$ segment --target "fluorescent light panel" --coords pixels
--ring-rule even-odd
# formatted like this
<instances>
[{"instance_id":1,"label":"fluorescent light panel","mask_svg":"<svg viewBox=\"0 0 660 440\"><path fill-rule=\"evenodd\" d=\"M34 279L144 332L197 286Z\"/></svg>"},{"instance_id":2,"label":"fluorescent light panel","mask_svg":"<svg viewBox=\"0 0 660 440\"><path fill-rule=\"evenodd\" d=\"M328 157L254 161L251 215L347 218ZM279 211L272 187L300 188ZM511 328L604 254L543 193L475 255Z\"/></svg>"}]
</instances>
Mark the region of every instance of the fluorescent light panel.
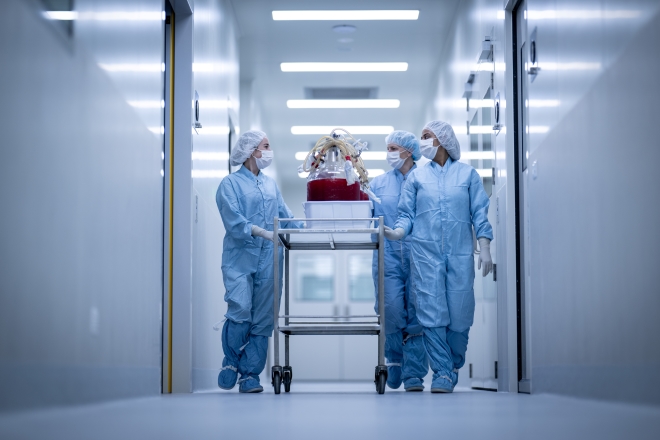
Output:
<instances>
[{"instance_id":1,"label":"fluorescent light panel","mask_svg":"<svg viewBox=\"0 0 660 440\"><path fill-rule=\"evenodd\" d=\"M50 20L59 20L63 21L84 20L107 21L159 21L165 19L163 11L134 11L98 12L59 11L43 11L44 17Z\"/></svg>"},{"instance_id":2,"label":"fluorescent light panel","mask_svg":"<svg viewBox=\"0 0 660 440\"><path fill-rule=\"evenodd\" d=\"M461 152L461 160L465 159L466 160L491 160L495 159L495 151L468 151L466 152Z\"/></svg>"},{"instance_id":3,"label":"fluorescent light panel","mask_svg":"<svg viewBox=\"0 0 660 440\"><path fill-rule=\"evenodd\" d=\"M304 100L287 100L287 108L306 109L341 109L358 108L362 109L367 108L399 108L401 102L397 99L308 99Z\"/></svg>"},{"instance_id":4,"label":"fluorescent light panel","mask_svg":"<svg viewBox=\"0 0 660 440\"><path fill-rule=\"evenodd\" d=\"M228 170L202 170L192 169L192 178L223 178L229 174Z\"/></svg>"},{"instance_id":5,"label":"fluorescent light panel","mask_svg":"<svg viewBox=\"0 0 660 440\"><path fill-rule=\"evenodd\" d=\"M329 135L333 129L341 127L354 135L379 134L388 134L394 130L394 126L291 126L291 133L295 135Z\"/></svg>"},{"instance_id":6,"label":"fluorescent light panel","mask_svg":"<svg viewBox=\"0 0 660 440\"><path fill-rule=\"evenodd\" d=\"M419 16L419 10L300 10L296 11L272 11L272 16L274 21L309 20L341 21L354 20L417 20Z\"/></svg>"},{"instance_id":7,"label":"fluorescent light panel","mask_svg":"<svg viewBox=\"0 0 660 440\"><path fill-rule=\"evenodd\" d=\"M212 161L229 160L229 152L192 152L192 159L195 160L208 161Z\"/></svg>"},{"instance_id":8,"label":"fluorescent light panel","mask_svg":"<svg viewBox=\"0 0 660 440\"><path fill-rule=\"evenodd\" d=\"M375 72L398 71L407 71L408 67L408 63L404 62L286 62L281 64L281 68L282 72Z\"/></svg>"}]
</instances>

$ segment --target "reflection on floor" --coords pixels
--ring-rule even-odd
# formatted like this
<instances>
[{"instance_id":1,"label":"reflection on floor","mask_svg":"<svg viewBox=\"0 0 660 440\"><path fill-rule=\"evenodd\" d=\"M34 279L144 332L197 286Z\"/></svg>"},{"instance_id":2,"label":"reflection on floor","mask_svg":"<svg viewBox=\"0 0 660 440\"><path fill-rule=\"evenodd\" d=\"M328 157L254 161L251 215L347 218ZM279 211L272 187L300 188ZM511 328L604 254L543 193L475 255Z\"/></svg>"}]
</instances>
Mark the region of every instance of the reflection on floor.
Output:
<instances>
[{"instance_id":1,"label":"reflection on floor","mask_svg":"<svg viewBox=\"0 0 660 440\"><path fill-rule=\"evenodd\" d=\"M373 383L294 383L290 394L273 395L270 385L263 394L239 395L235 391L163 396L73 407L0 415L0 439L230 439L330 439L385 438L492 439L657 439L660 432L660 408L584 400L547 395L528 395L458 390L454 394L408 393L389 390L383 395L376 395Z\"/></svg>"}]
</instances>

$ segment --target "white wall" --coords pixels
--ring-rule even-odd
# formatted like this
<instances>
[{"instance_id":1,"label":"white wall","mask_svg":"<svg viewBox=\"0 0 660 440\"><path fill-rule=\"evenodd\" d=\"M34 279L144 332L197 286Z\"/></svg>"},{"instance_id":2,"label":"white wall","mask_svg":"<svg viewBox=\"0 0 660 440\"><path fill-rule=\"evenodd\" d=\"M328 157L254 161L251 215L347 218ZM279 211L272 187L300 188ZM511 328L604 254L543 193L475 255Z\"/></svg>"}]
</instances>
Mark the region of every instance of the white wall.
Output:
<instances>
[{"instance_id":1,"label":"white wall","mask_svg":"<svg viewBox=\"0 0 660 440\"><path fill-rule=\"evenodd\" d=\"M653 250L660 241L657 226L658 210L653 176L659 156L652 127L657 116L658 89L654 86L655 48L660 40L656 1L551 1L529 0L529 31L538 26L538 52L542 71L530 88L530 125L546 128L531 136L530 164L537 162L538 178L529 182L531 334L532 392L550 392L570 395L658 403L660 352L658 311L660 304L652 278ZM440 59L433 103L429 104L428 119L445 119L457 127L465 127L466 110L457 106L485 35L494 35L495 59L494 88L506 103L504 118L507 133L498 135L495 142L497 177L493 200L499 199L499 219L494 259L498 266L498 342L500 369L499 390L517 391L515 320L515 245L512 93L510 20L503 20L502 1L462 1ZM468 137L458 135L464 151L469 150Z\"/></svg>"},{"instance_id":2,"label":"white wall","mask_svg":"<svg viewBox=\"0 0 660 440\"><path fill-rule=\"evenodd\" d=\"M230 115L234 124L240 128L238 36L238 31L231 3L227 0L196 0L194 15L195 63L194 84L200 98L200 118L203 128L193 135L193 153L224 153L223 160L193 160L193 205L197 205L193 217L193 295L192 300L193 390L217 389L217 376L222 361L221 332L212 330L213 325L224 317L226 307L221 269L222 243L225 231L216 204L216 191L222 176L228 169L228 136L226 132ZM203 177L195 172L211 172L216 177ZM229 104L222 108L221 102Z\"/></svg>"},{"instance_id":3,"label":"white wall","mask_svg":"<svg viewBox=\"0 0 660 440\"><path fill-rule=\"evenodd\" d=\"M137 101L161 103L162 89L163 22L160 18L161 0L103 2L91 0L76 0L78 11L143 11L149 19L131 22L90 20L76 21L72 38L41 17L38 1L7 0L0 18L0 96L0 301L0 409L9 409L160 393L162 266L162 206L163 202L161 112L131 106ZM119 64L156 66L151 71L107 70Z\"/></svg>"}]
</instances>

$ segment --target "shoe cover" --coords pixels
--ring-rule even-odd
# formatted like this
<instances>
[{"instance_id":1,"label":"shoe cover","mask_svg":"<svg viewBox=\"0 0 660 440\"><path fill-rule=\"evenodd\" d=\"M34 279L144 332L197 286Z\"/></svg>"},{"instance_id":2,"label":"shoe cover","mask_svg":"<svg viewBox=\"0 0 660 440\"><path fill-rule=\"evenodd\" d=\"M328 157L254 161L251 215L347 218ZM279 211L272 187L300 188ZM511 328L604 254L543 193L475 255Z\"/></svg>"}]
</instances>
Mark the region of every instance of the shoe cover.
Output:
<instances>
[{"instance_id":1,"label":"shoe cover","mask_svg":"<svg viewBox=\"0 0 660 440\"><path fill-rule=\"evenodd\" d=\"M423 391L424 387L423 384L423 380L419 378L411 378L406 380L405 380L403 384L406 391Z\"/></svg>"},{"instance_id":2,"label":"shoe cover","mask_svg":"<svg viewBox=\"0 0 660 440\"><path fill-rule=\"evenodd\" d=\"M258 377L248 376L249 377L241 378L239 388L239 393L258 393L263 391L263 387L260 384Z\"/></svg>"},{"instance_id":3,"label":"shoe cover","mask_svg":"<svg viewBox=\"0 0 660 440\"><path fill-rule=\"evenodd\" d=\"M218 386L223 389L228 390L232 389L236 385L238 375L237 371L237 367L229 364L227 356L223 360L223 367L220 372L218 376Z\"/></svg>"}]
</instances>

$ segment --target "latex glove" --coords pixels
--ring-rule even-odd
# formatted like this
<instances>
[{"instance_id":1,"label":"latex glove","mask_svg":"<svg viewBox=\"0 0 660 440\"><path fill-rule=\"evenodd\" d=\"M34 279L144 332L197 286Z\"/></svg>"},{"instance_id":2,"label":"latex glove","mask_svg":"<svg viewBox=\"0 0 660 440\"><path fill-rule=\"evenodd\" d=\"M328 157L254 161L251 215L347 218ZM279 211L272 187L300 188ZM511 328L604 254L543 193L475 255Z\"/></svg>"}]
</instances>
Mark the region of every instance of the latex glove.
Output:
<instances>
[{"instance_id":1,"label":"latex glove","mask_svg":"<svg viewBox=\"0 0 660 440\"><path fill-rule=\"evenodd\" d=\"M253 236L257 237L261 237L267 240L272 241L273 241L273 231L268 231L255 225L252 225L251 234Z\"/></svg>"},{"instance_id":2,"label":"latex glove","mask_svg":"<svg viewBox=\"0 0 660 440\"><path fill-rule=\"evenodd\" d=\"M385 237L391 240L397 241L402 239L405 233L403 229L404 228L399 228L393 229L387 226L386 225L384 229L385 229L384 233Z\"/></svg>"},{"instance_id":3,"label":"latex glove","mask_svg":"<svg viewBox=\"0 0 660 440\"><path fill-rule=\"evenodd\" d=\"M493 268L493 264L490 252L490 240L486 238L480 238L478 239L480 250L478 266L478 269L482 269L482 276L484 277L490 273Z\"/></svg>"}]
</instances>

